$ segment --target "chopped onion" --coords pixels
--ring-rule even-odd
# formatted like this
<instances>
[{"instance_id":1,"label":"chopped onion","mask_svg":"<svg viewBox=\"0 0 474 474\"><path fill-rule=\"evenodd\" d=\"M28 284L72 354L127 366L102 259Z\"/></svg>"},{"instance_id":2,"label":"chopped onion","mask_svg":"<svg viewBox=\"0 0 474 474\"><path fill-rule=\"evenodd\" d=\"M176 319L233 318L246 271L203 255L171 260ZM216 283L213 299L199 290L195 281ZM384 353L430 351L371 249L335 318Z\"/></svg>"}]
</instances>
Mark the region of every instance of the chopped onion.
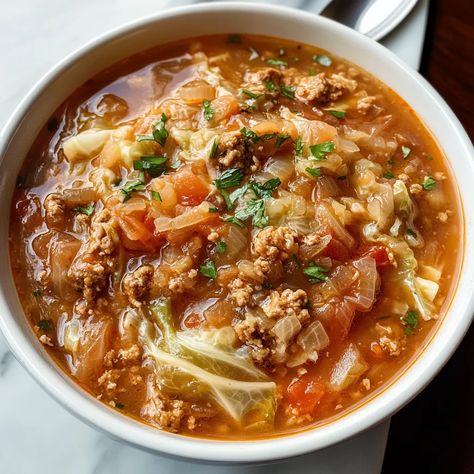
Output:
<instances>
[{"instance_id":1,"label":"chopped onion","mask_svg":"<svg viewBox=\"0 0 474 474\"><path fill-rule=\"evenodd\" d=\"M332 370L330 377L330 386L337 391L341 391L357 381L360 377L368 368L368 366L355 344L350 343Z\"/></svg>"},{"instance_id":2,"label":"chopped onion","mask_svg":"<svg viewBox=\"0 0 474 474\"><path fill-rule=\"evenodd\" d=\"M163 216L156 218L154 222L156 232L166 232L188 228L207 221L215 215L209 212L210 204L205 201L198 206L192 208L177 217L171 218Z\"/></svg>"},{"instance_id":3,"label":"chopped onion","mask_svg":"<svg viewBox=\"0 0 474 474\"><path fill-rule=\"evenodd\" d=\"M357 287L354 291L354 295L347 296L347 300L351 301L359 310L369 310L372 306L375 300L375 294L378 277L375 260L371 257L367 256L353 262L353 266L359 271L359 278Z\"/></svg>"},{"instance_id":4,"label":"chopped onion","mask_svg":"<svg viewBox=\"0 0 474 474\"><path fill-rule=\"evenodd\" d=\"M279 178L283 184L286 184L292 176L294 169L294 163L292 158L288 157L282 157L278 158L270 158L267 162L264 168L264 171L274 176Z\"/></svg>"},{"instance_id":5,"label":"chopped onion","mask_svg":"<svg viewBox=\"0 0 474 474\"><path fill-rule=\"evenodd\" d=\"M301 347L308 355L314 351L319 351L325 349L329 345L330 341L328 336L322 324L318 319L312 322L301 331L297 338L297 342Z\"/></svg>"},{"instance_id":6,"label":"chopped onion","mask_svg":"<svg viewBox=\"0 0 474 474\"><path fill-rule=\"evenodd\" d=\"M89 203L98 199L97 190L92 186L84 186L86 187L66 188L61 191L61 196L65 203L68 207L72 207Z\"/></svg>"},{"instance_id":7,"label":"chopped onion","mask_svg":"<svg viewBox=\"0 0 474 474\"><path fill-rule=\"evenodd\" d=\"M277 321L277 322L270 331L275 337L286 344L301 330L301 324L295 314L291 314L284 317Z\"/></svg>"},{"instance_id":8,"label":"chopped onion","mask_svg":"<svg viewBox=\"0 0 474 474\"><path fill-rule=\"evenodd\" d=\"M199 104L206 100L211 100L215 98L215 91L214 87L209 84L205 81L201 80L197 80L189 82L179 89L180 98L188 104Z\"/></svg>"},{"instance_id":9,"label":"chopped onion","mask_svg":"<svg viewBox=\"0 0 474 474\"><path fill-rule=\"evenodd\" d=\"M317 205L316 212L316 216L332 230L337 238L351 250L355 245L355 241L351 234L349 233L334 215L330 209L328 203L321 203Z\"/></svg>"}]
</instances>

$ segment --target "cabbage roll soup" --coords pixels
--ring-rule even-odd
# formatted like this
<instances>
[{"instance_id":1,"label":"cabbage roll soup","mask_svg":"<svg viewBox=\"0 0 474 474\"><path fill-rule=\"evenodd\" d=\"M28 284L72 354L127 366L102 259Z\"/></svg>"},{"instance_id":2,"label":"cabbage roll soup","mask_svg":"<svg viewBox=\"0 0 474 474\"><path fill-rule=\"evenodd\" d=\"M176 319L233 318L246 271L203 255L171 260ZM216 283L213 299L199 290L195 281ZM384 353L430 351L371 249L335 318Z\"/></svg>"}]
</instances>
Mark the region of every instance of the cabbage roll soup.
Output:
<instances>
[{"instance_id":1,"label":"cabbage roll soup","mask_svg":"<svg viewBox=\"0 0 474 474\"><path fill-rule=\"evenodd\" d=\"M197 38L154 48L108 68L84 84L55 112L35 141L19 175L13 199L10 229L12 270L24 310L40 342L66 373L89 393L112 409L162 430L202 437L234 439L275 436L315 427L339 418L378 394L403 371L430 340L453 295L462 253L462 211L447 161L419 118L399 96L364 70L321 49L274 38L232 35Z\"/></svg>"}]
</instances>

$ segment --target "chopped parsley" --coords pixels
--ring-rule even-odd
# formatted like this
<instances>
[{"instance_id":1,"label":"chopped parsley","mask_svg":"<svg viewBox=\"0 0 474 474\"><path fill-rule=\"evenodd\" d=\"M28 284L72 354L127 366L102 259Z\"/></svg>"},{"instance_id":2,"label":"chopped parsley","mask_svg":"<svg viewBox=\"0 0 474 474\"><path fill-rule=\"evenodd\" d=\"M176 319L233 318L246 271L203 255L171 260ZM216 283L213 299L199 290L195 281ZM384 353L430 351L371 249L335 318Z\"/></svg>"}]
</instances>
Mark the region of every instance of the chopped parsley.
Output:
<instances>
[{"instance_id":1,"label":"chopped parsley","mask_svg":"<svg viewBox=\"0 0 474 474\"><path fill-rule=\"evenodd\" d=\"M426 176L423 181L422 184L423 189L427 191L431 191L431 190L435 189L436 185L437 184L435 179L434 178L430 176Z\"/></svg>"},{"instance_id":2,"label":"chopped parsley","mask_svg":"<svg viewBox=\"0 0 474 474\"><path fill-rule=\"evenodd\" d=\"M137 160L133 160L133 169L149 173L152 177L156 177L162 175L166 170L164 166L165 162L167 161L167 157L162 155L146 155Z\"/></svg>"},{"instance_id":3,"label":"chopped parsley","mask_svg":"<svg viewBox=\"0 0 474 474\"><path fill-rule=\"evenodd\" d=\"M260 138L254 131L246 129L245 127L244 127L240 129L241 134L243 135L246 141L252 141L253 143L257 143L260 139Z\"/></svg>"},{"instance_id":4,"label":"chopped parsley","mask_svg":"<svg viewBox=\"0 0 474 474\"><path fill-rule=\"evenodd\" d=\"M290 99L294 99L295 97L295 88L292 86L285 85L281 85L280 88L280 93L284 96Z\"/></svg>"},{"instance_id":5,"label":"chopped parsley","mask_svg":"<svg viewBox=\"0 0 474 474\"><path fill-rule=\"evenodd\" d=\"M313 59L313 61L324 67L328 67L332 65L332 60L329 56L325 55L314 55L312 59Z\"/></svg>"},{"instance_id":6,"label":"chopped parsley","mask_svg":"<svg viewBox=\"0 0 474 474\"><path fill-rule=\"evenodd\" d=\"M208 212L211 213L217 213L219 212L218 208L214 207L209 207Z\"/></svg>"},{"instance_id":7,"label":"chopped parsley","mask_svg":"<svg viewBox=\"0 0 474 474\"><path fill-rule=\"evenodd\" d=\"M231 223L240 227L244 227L244 223L240 220L234 216L232 216L225 219L225 222L227 222Z\"/></svg>"},{"instance_id":8,"label":"chopped parsley","mask_svg":"<svg viewBox=\"0 0 474 474\"><path fill-rule=\"evenodd\" d=\"M407 228L406 230L406 234L409 236L414 237L412 238L416 238L418 237L416 232L412 229L411 228Z\"/></svg>"},{"instance_id":9,"label":"chopped parsley","mask_svg":"<svg viewBox=\"0 0 474 474\"><path fill-rule=\"evenodd\" d=\"M432 161L434 159L432 155L427 155L426 158L427 160Z\"/></svg>"},{"instance_id":10,"label":"chopped parsley","mask_svg":"<svg viewBox=\"0 0 474 474\"><path fill-rule=\"evenodd\" d=\"M267 63L272 66L283 68L289 67L288 66L288 62L280 59L273 59L271 58L267 60Z\"/></svg>"},{"instance_id":11,"label":"chopped parsley","mask_svg":"<svg viewBox=\"0 0 474 474\"><path fill-rule=\"evenodd\" d=\"M77 207L73 208L73 211L77 213L83 214L90 217L94 212L95 208L95 203L89 203L88 205L84 206Z\"/></svg>"},{"instance_id":12,"label":"chopped parsley","mask_svg":"<svg viewBox=\"0 0 474 474\"><path fill-rule=\"evenodd\" d=\"M330 110L329 113L335 117L339 119L341 119L345 118L346 114L346 112L344 111L334 110Z\"/></svg>"},{"instance_id":13,"label":"chopped parsley","mask_svg":"<svg viewBox=\"0 0 474 474\"><path fill-rule=\"evenodd\" d=\"M214 140L209 153L209 157L210 159L214 159L217 155L218 147L218 139Z\"/></svg>"},{"instance_id":14,"label":"chopped parsley","mask_svg":"<svg viewBox=\"0 0 474 474\"><path fill-rule=\"evenodd\" d=\"M295 153L296 157L301 157L303 153L303 149L304 147L303 142L301 137L298 137L295 141Z\"/></svg>"},{"instance_id":15,"label":"chopped parsley","mask_svg":"<svg viewBox=\"0 0 474 474\"><path fill-rule=\"evenodd\" d=\"M163 112L159 121L155 123L153 131L151 135L138 135L136 139L138 142L145 141L155 141L163 147L168 136L168 132L165 127L165 124L168 118Z\"/></svg>"},{"instance_id":16,"label":"chopped parsley","mask_svg":"<svg viewBox=\"0 0 474 474\"><path fill-rule=\"evenodd\" d=\"M125 196L124 201L126 201L131 198L133 192L141 191L145 190L145 188L144 179L142 175L141 177L131 181L127 181L121 188L121 190L124 194Z\"/></svg>"},{"instance_id":17,"label":"chopped parsley","mask_svg":"<svg viewBox=\"0 0 474 474\"><path fill-rule=\"evenodd\" d=\"M264 94L258 94L254 93L251 91L247 89L243 89L242 88L241 93L247 96L252 99L256 100L262 96Z\"/></svg>"},{"instance_id":18,"label":"chopped parsley","mask_svg":"<svg viewBox=\"0 0 474 474\"><path fill-rule=\"evenodd\" d=\"M316 265L314 262L310 262L308 266L302 270L304 274L309 277L310 283L317 283L324 282L328 278L326 274L329 270L327 268Z\"/></svg>"},{"instance_id":19,"label":"chopped parsley","mask_svg":"<svg viewBox=\"0 0 474 474\"><path fill-rule=\"evenodd\" d=\"M213 109L212 109L209 101L208 100L204 100L203 103L203 115L206 121L210 121L214 115L214 113Z\"/></svg>"},{"instance_id":20,"label":"chopped parsley","mask_svg":"<svg viewBox=\"0 0 474 474\"><path fill-rule=\"evenodd\" d=\"M286 134L278 134L275 141L275 148L278 149L279 149L284 142L290 138L290 135Z\"/></svg>"},{"instance_id":21,"label":"chopped parsley","mask_svg":"<svg viewBox=\"0 0 474 474\"><path fill-rule=\"evenodd\" d=\"M298 267L301 267L301 263L300 262L295 254L294 253L291 257L291 261L295 263Z\"/></svg>"},{"instance_id":22,"label":"chopped parsley","mask_svg":"<svg viewBox=\"0 0 474 474\"><path fill-rule=\"evenodd\" d=\"M265 213L265 204L264 199L258 199L254 200L249 200L244 208L238 211L234 216L241 221L245 221L250 217L252 217L252 224L257 227L263 227L268 224L268 217Z\"/></svg>"},{"instance_id":23,"label":"chopped parsley","mask_svg":"<svg viewBox=\"0 0 474 474\"><path fill-rule=\"evenodd\" d=\"M221 240L216 243L216 247L215 248L217 253L221 254L225 253L227 249L227 244L223 241Z\"/></svg>"},{"instance_id":24,"label":"chopped parsley","mask_svg":"<svg viewBox=\"0 0 474 474\"><path fill-rule=\"evenodd\" d=\"M40 297L41 295L42 294L40 289L34 289L32 293L34 297Z\"/></svg>"},{"instance_id":25,"label":"chopped parsley","mask_svg":"<svg viewBox=\"0 0 474 474\"><path fill-rule=\"evenodd\" d=\"M401 148L402 154L404 159L407 159L411 153L411 149L410 148L406 146L402 146Z\"/></svg>"},{"instance_id":26,"label":"chopped parsley","mask_svg":"<svg viewBox=\"0 0 474 474\"><path fill-rule=\"evenodd\" d=\"M308 167L304 170L309 174L314 177L317 177L321 176L321 168L312 168Z\"/></svg>"},{"instance_id":27,"label":"chopped parsley","mask_svg":"<svg viewBox=\"0 0 474 474\"><path fill-rule=\"evenodd\" d=\"M158 201L158 202L162 202L162 198L159 192L152 190L151 193L152 199Z\"/></svg>"},{"instance_id":28,"label":"chopped parsley","mask_svg":"<svg viewBox=\"0 0 474 474\"><path fill-rule=\"evenodd\" d=\"M217 270L215 265L213 261L208 259L205 263L200 266L200 273L204 276L210 279L215 279L217 276Z\"/></svg>"},{"instance_id":29,"label":"chopped parsley","mask_svg":"<svg viewBox=\"0 0 474 474\"><path fill-rule=\"evenodd\" d=\"M230 34L227 39L227 43L233 44L237 44L241 43L241 38L239 34Z\"/></svg>"},{"instance_id":30,"label":"chopped parsley","mask_svg":"<svg viewBox=\"0 0 474 474\"><path fill-rule=\"evenodd\" d=\"M235 168L231 168L226 170L217 178L214 181L215 186L219 189L224 189L237 186L239 185L243 178L243 174L241 169Z\"/></svg>"},{"instance_id":31,"label":"chopped parsley","mask_svg":"<svg viewBox=\"0 0 474 474\"><path fill-rule=\"evenodd\" d=\"M387 171L383 173L383 177L387 179L394 179L395 177L395 176L391 171Z\"/></svg>"},{"instance_id":32,"label":"chopped parsley","mask_svg":"<svg viewBox=\"0 0 474 474\"><path fill-rule=\"evenodd\" d=\"M402 319L402 323L403 322L405 326L404 333L408 335L412 335L414 331L417 327L419 322L418 318L418 314L417 312L413 310L409 310Z\"/></svg>"},{"instance_id":33,"label":"chopped parsley","mask_svg":"<svg viewBox=\"0 0 474 474\"><path fill-rule=\"evenodd\" d=\"M390 159L387 161L388 165L392 166L391 165L395 164L395 160L394 159Z\"/></svg>"},{"instance_id":34,"label":"chopped parsley","mask_svg":"<svg viewBox=\"0 0 474 474\"><path fill-rule=\"evenodd\" d=\"M115 402L115 407L119 409L124 409L125 407L125 405L123 403L119 402Z\"/></svg>"},{"instance_id":35,"label":"chopped parsley","mask_svg":"<svg viewBox=\"0 0 474 474\"><path fill-rule=\"evenodd\" d=\"M228 210L233 210L234 208L234 206L231 200L228 192L221 188L220 193L224 201Z\"/></svg>"},{"instance_id":36,"label":"chopped parsley","mask_svg":"<svg viewBox=\"0 0 474 474\"><path fill-rule=\"evenodd\" d=\"M277 90L277 87L273 81L270 80L265 83L265 85L267 90L271 92L273 92Z\"/></svg>"},{"instance_id":37,"label":"chopped parsley","mask_svg":"<svg viewBox=\"0 0 474 474\"><path fill-rule=\"evenodd\" d=\"M310 146L310 150L312 157L313 160L318 161L324 160L326 158L326 154L334 150L335 146L334 142L326 141L328 142L324 142Z\"/></svg>"},{"instance_id":38,"label":"chopped parsley","mask_svg":"<svg viewBox=\"0 0 474 474\"><path fill-rule=\"evenodd\" d=\"M38 327L44 332L49 332L52 330L53 324L51 320L47 319L40 319L37 324Z\"/></svg>"}]
</instances>

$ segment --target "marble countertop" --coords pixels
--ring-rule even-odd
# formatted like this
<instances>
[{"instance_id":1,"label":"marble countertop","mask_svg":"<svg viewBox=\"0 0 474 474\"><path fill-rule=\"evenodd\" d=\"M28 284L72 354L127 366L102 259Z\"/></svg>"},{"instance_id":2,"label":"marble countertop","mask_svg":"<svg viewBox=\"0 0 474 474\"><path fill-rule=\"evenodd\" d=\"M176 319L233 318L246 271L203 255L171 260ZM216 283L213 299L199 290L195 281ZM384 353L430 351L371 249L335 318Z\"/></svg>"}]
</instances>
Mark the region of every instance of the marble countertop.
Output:
<instances>
[{"instance_id":1,"label":"marble countertop","mask_svg":"<svg viewBox=\"0 0 474 474\"><path fill-rule=\"evenodd\" d=\"M70 414L40 388L15 359L0 334L0 471L5 474L47 473L52 474L80 474L179 473L191 469L193 473L259 474L310 473L362 473L367 474L380 472L389 426L386 422L350 440L317 453L270 466L232 467L198 465L172 460L141 451L114 440L86 425ZM0 57L3 67L0 76L0 126L1 128L16 105L32 85L60 59L97 35L124 23L162 9L192 2L180 0L83 0L79 2L66 2L62 0L16 0L3 3L0 19ZM428 0L422 0L404 22L381 42L414 68L419 66L427 16ZM289 0L282 2L271 0L266 3L284 3L289 6L301 7L317 13L328 0Z\"/></svg>"}]
</instances>

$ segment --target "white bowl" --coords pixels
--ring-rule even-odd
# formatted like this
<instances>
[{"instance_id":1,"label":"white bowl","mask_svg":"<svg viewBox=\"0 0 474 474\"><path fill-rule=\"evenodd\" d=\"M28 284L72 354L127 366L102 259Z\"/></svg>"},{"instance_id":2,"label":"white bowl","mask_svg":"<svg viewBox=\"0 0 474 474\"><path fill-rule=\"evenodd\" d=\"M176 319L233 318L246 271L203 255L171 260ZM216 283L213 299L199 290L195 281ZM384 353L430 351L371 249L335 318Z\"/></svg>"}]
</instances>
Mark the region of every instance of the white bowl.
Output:
<instances>
[{"instance_id":1,"label":"white bowl","mask_svg":"<svg viewBox=\"0 0 474 474\"><path fill-rule=\"evenodd\" d=\"M104 35L70 55L41 79L20 104L3 130L0 143L0 259L4 268L9 268L8 227L11 197L21 164L35 137L57 107L81 84L106 67L132 54L159 44L197 35L227 33L242 33L270 35L319 46L359 65L386 83L408 102L431 130L449 158L463 203L465 223L464 242L474 242L474 168L472 144L457 119L443 100L422 77L382 46L345 27L324 18L300 11L268 5L244 3L211 3L174 9L132 23ZM455 298L431 341L418 357L385 390L372 400L337 420L312 430L274 439L230 442L189 438L160 431L137 422L109 408L84 391L57 367L37 340L24 316L15 288L11 273L5 270L0 276L0 325L16 357L40 384L65 407L87 423L131 444L149 450L197 460L237 463L270 461L311 452L339 442L368 428L393 414L424 388L451 356L469 327L474 311L474 246L465 246L462 270Z\"/></svg>"}]
</instances>

